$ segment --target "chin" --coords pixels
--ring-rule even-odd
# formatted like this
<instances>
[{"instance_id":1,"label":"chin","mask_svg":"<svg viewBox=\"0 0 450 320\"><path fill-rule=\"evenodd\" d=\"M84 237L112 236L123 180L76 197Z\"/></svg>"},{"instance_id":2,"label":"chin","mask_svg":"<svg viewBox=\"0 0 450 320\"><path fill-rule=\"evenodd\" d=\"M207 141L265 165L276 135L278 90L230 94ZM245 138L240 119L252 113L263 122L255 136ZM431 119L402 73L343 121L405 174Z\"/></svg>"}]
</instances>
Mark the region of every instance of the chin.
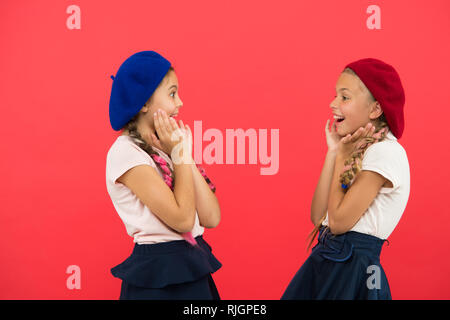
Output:
<instances>
[{"instance_id":1,"label":"chin","mask_svg":"<svg viewBox=\"0 0 450 320\"><path fill-rule=\"evenodd\" d=\"M337 133L342 137L344 137L349 134L351 135L356 132L357 128L353 130L349 130L345 129L345 130L339 127L337 129Z\"/></svg>"},{"instance_id":2,"label":"chin","mask_svg":"<svg viewBox=\"0 0 450 320\"><path fill-rule=\"evenodd\" d=\"M339 136L343 137L347 135L348 134L344 132L346 131L341 130L343 129L338 128L337 131L336 131Z\"/></svg>"}]
</instances>

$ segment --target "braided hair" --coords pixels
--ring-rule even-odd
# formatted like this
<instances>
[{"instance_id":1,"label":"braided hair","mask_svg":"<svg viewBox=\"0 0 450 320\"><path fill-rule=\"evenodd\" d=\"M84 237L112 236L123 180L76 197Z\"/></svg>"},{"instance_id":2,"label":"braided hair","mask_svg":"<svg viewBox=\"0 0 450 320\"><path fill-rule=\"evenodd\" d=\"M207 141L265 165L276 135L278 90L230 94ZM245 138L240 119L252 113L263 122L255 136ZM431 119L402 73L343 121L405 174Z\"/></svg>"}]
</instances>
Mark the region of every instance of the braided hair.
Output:
<instances>
[{"instance_id":1,"label":"braided hair","mask_svg":"<svg viewBox=\"0 0 450 320\"><path fill-rule=\"evenodd\" d=\"M356 149L349 158L344 161L344 167L340 175L339 180L342 190L346 193L362 168L362 160L368 147L373 144L384 140L388 132L389 128L387 121L383 112L376 120L375 131L372 137L366 137L362 138ZM316 236L319 231L326 217L326 213L320 220L308 236L311 240L308 246L309 249ZM360 80L360 89L369 91L369 103L376 101L374 97ZM345 68L343 72L351 74L357 77L356 73L351 68ZM329 225L325 227L329 229Z\"/></svg>"},{"instance_id":2,"label":"braided hair","mask_svg":"<svg viewBox=\"0 0 450 320\"><path fill-rule=\"evenodd\" d=\"M136 114L124 127L128 132L130 137L134 142L137 145L147 153L155 160L155 157L160 157L158 152L154 150L152 146L147 143L142 137L137 128L137 119L140 114ZM156 164L163 173L164 180L169 186L172 190L173 184L173 180L174 174L172 169L168 165L163 163L160 161L155 161Z\"/></svg>"}]
</instances>

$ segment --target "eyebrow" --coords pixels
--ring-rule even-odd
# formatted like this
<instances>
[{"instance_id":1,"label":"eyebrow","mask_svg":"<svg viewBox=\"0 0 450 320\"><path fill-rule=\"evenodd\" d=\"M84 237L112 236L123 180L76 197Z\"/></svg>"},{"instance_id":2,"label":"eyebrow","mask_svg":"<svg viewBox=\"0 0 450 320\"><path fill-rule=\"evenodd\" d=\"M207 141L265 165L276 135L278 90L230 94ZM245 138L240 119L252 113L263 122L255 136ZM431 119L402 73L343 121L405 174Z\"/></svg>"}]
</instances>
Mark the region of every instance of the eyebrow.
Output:
<instances>
[{"instance_id":1,"label":"eyebrow","mask_svg":"<svg viewBox=\"0 0 450 320\"><path fill-rule=\"evenodd\" d=\"M346 90L350 92L352 91L347 88L341 88L337 91L342 91ZM335 88L335 90L336 90L336 89Z\"/></svg>"},{"instance_id":2,"label":"eyebrow","mask_svg":"<svg viewBox=\"0 0 450 320\"><path fill-rule=\"evenodd\" d=\"M173 85L169 87L168 90L169 90L173 87L177 88L177 85Z\"/></svg>"}]
</instances>

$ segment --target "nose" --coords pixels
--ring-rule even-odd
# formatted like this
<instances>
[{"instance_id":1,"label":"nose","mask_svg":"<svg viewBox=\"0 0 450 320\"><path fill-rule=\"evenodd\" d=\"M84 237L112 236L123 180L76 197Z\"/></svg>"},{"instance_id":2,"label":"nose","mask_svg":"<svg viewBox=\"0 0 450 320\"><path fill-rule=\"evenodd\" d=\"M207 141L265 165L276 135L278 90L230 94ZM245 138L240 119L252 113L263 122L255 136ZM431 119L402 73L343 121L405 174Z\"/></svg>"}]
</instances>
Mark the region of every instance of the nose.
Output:
<instances>
[{"instance_id":1,"label":"nose","mask_svg":"<svg viewBox=\"0 0 450 320\"><path fill-rule=\"evenodd\" d=\"M337 110L337 107L335 103L336 99L337 98L333 99L330 103L329 107L334 111L336 108Z\"/></svg>"},{"instance_id":2,"label":"nose","mask_svg":"<svg viewBox=\"0 0 450 320\"><path fill-rule=\"evenodd\" d=\"M182 107L183 105L183 104L182 100L178 97L177 106L178 109Z\"/></svg>"}]
</instances>

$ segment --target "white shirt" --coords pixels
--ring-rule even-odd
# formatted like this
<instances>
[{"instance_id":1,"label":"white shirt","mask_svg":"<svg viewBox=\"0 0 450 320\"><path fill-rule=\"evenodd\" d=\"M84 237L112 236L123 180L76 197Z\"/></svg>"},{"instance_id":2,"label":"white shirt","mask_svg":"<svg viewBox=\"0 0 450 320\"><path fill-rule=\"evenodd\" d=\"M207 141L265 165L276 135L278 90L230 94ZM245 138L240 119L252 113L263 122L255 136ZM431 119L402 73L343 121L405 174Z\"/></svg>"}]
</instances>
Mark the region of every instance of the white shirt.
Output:
<instances>
[{"instance_id":1,"label":"white shirt","mask_svg":"<svg viewBox=\"0 0 450 320\"><path fill-rule=\"evenodd\" d=\"M154 168L163 179L163 173L157 166L151 156L138 146L134 142L131 137L124 135L119 135L108 151L106 165L106 182L107 190L113 203L114 207L125 226L128 235L134 238L134 243L147 244L179 240L185 240L180 234L169 227L162 221L146 206L141 201L130 189L123 184L116 181L121 175L130 169L138 165L148 165ZM204 233L204 227L200 226L197 211L192 232L193 238ZM154 148L168 163L173 170L173 165L171 159L161 150Z\"/></svg>"},{"instance_id":2,"label":"white shirt","mask_svg":"<svg viewBox=\"0 0 450 320\"><path fill-rule=\"evenodd\" d=\"M375 236L382 239L387 239L393 231L398 223L406 207L410 191L410 171L409 164L406 152L400 144L390 130L383 141L372 144L366 149L362 163L362 170L368 170L376 172L380 174L392 182L393 188L382 187L372 203L366 211L350 231L355 231ZM328 211L326 217L322 225L328 225Z\"/></svg>"}]
</instances>

